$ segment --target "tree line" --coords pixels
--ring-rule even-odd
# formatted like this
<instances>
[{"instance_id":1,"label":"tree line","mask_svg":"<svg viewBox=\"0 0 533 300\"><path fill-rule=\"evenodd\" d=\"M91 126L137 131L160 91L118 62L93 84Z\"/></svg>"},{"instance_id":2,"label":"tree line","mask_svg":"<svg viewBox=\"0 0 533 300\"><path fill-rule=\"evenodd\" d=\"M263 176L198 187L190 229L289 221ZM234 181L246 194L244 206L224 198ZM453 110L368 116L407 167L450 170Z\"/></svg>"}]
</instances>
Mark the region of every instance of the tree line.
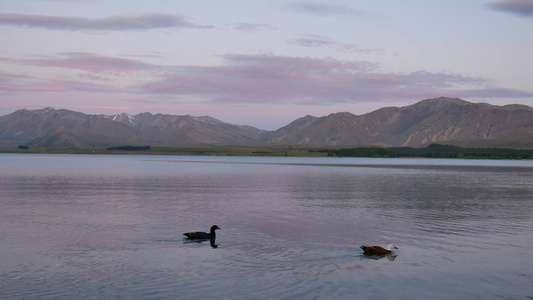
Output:
<instances>
[{"instance_id":1,"label":"tree line","mask_svg":"<svg viewBox=\"0 0 533 300\"><path fill-rule=\"evenodd\" d=\"M369 157L392 158L404 158L408 157L427 158L457 158L480 159L533 159L533 150L523 149L491 148L467 148L448 145L432 144L425 148L395 147L386 148L384 147L361 147L353 148L331 149L310 150L310 151L327 152L328 156L351 157Z\"/></svg>"}]
</instances>

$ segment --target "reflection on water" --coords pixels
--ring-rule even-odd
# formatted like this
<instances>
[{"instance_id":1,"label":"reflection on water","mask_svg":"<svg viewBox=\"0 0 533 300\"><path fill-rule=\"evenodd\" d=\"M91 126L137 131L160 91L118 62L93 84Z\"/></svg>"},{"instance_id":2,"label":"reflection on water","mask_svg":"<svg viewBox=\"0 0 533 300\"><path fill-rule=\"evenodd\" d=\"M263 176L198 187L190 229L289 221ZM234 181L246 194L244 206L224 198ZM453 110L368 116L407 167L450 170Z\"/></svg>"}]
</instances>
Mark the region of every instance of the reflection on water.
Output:
<instances>
[{"instance_id":1,"label":"reflection on water","mask_svg":"<svg viewBox=\"0 0 533 300\"><path fill-rule=\"evenodd\" d=\"M218 248L219 244L216 243L216 238L204 239L199 239L193 240L195 239L190 239L184 238L184 244L191 243L196 243L200 244L208 242L212 248Z\"/></svg>"},{"instance_id":2,"label":"reflection on water","mask_svg":"<svg viewBox=\"0 0 533 300\"><path fill-rule=\"evenodd\" d=\"M530 250L533 246L533 161L509 161L346 159L124 156L47 155L0 155L0 257L0 296L5 299L110 298L200 299L211 297L230 299L348 299L368 297L403 299L497 298L524 299L533 297L533 257ZM215 240L187 241L181 234L190 228L204 228L216 223L223 228ZM360 244L398 244L395 255L380 257L363 256Z\"/></svg>"},{"instance_id":3,"label":"reflection on water","mask_svg":"<svg viewBox=\"0 0 533 300\"><path fill-rule=\"evenodd\" d=\"M394 261L398 255L397 254L393 254L390 253L383 255L362 255L363 258L377 260L385 258L389 260L390 261Z\"/></svg>"}]
</instances>

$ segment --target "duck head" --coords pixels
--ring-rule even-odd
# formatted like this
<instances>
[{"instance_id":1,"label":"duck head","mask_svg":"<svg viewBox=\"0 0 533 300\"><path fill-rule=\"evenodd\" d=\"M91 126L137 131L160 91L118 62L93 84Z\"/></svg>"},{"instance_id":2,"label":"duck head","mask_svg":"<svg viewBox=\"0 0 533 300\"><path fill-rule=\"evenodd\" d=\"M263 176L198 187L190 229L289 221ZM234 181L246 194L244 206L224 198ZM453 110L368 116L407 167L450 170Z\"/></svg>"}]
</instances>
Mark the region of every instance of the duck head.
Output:
<instances>
[{"instance_id":1,"label":"duck head","mask_svg":"<svg viewBox=\"0 0 533 300\"><path fill-rule=\"evenodd\" d=\"M386 248L387 250L391 251L395 249L399 249L398 248L397 246L393 244L389 244Z\"/></svg>"}]
</instances>

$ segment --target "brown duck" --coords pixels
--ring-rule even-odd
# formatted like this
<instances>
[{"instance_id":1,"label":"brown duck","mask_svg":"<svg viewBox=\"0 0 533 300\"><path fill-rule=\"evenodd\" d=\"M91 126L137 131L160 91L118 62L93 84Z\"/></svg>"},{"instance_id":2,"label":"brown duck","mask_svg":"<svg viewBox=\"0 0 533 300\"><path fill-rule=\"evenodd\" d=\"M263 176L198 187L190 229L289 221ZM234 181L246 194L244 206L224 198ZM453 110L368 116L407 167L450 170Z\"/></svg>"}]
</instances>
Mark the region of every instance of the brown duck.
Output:
<instances>
[{"instance_id":1,"label":"brown duck","mask_svg":"<svg viewBox=\"0 0 533 300\"><path fill-rule=\"evenodd\" d=\"M362 246L359 248L363 249L364 253L364 255L376 255L380 256L385 255L391 253L393 249L399 249L393 244L391 244L384 248L380 246Z\"/></svg>"}]
</instances>

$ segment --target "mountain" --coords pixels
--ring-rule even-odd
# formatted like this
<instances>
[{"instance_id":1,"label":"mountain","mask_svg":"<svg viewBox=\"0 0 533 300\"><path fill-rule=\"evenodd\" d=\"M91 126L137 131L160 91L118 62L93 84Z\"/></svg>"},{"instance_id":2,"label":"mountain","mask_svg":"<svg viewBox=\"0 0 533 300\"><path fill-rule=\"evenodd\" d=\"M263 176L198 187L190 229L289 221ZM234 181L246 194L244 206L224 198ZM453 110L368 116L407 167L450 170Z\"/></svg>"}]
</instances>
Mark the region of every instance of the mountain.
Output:
<instances>
[{"instance_id":1,"label":"mountain","mask_svg":"<svg viewBox=\"0 0 533 300\"><path fill-rule=\"evenodd\" d=\"M225 123L221 121L208 116L196 117L187 115L182 116L159 114L154 115L150 113L143 113L133 116L124 116L124 114L113 116L113 120L128 126L143 136L149 137L157 142L151 142L157 145L185 146L208 145L247 145L255 143L260 137L263 131L250 126L242 126Z\"/></svg>"},{"instance_id":2,"label":"mountain","mask_svg":"<svg viewBox=\"0 0 533 300\"><path fill-rule=\"evenodd\" d=\"M273 144L312 145L374 145L419 147L435 143L468 146L533 148L533 108L521 105L495 106L483 103L477 104L454 98L439 98L424 100L412 105L404 107L392 107L382 108L370 113L359 116L348 113L338 113L315 119L311 122L305 122L309 117L301 118L276 131L269 133L266 143ZM303 124L307 125L298 127L292 124Z\"/></svg>"},{"instance_id":3,"label":"mountain","mask_svg":"<svg viewBox=\"0 0 533 300\"><path fill-rule=\"evenodd\" d=\"M0 147L9 147L18 144L23 144L38 147L80 147L84 146L95 147L100 147L110 145L120 145L124 143L145 144L152 140L143 137L131 128L107 118L61 109L57 110L50 108L32 111L23 109L2 117L0 117Z\"/></svg>"},{"instance_id":4,"label":"mountain","mask_svg":"<svg viewBox=\"0 0 533 300\"><path fill-rule=\"evenodd\" d=\"M242 144L251 144L258 140L263 131L249 126L241 126L228 124L210 117L181 116L144 113L133 116L122 114L112 116L98 115L91 115L60 109L47 108L39 110L20 110L0 118L0 147L15 147L22 144L32 147L101 147L125 145L157 145L180 146L207 145Z\"/></svg>"},{"instance_id":5,"label":"mountain","mask_svg":"<svg viewBox=\"0 0 533 300\"><path fill-rule=\"evenodd\" d=\"M143 113L132 116L124 113L110 116L102 115L90 115L62 109L20 110L0 118L0 147L5 148L26 145L32 147L100 147L128 145L176 146L229 145L297 145L330 146L356 146L371 145L420 147L435 143L474 147L533 148L533 108L522 105L497 106L481 103L473 103L455 98L439 98L424 100L406 107L386 107L360 116L347 112L336 113L322 117L304 116L275 131L264 131L250 126L229 124L208 116L201 117Z\"/></svg>"}]
</instances>

